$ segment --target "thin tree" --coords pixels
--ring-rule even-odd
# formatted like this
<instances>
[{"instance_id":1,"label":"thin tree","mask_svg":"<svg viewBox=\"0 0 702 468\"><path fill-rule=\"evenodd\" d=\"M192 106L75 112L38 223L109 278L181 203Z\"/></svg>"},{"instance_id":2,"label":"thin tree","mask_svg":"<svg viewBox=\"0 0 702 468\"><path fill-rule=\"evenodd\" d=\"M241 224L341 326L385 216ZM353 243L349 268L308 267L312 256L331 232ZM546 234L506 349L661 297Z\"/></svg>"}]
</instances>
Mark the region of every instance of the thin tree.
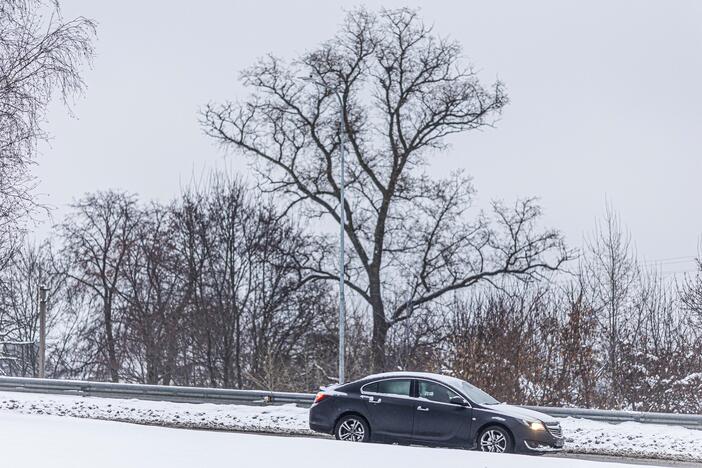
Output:
<instances>
[{"instance_id":1,"label":"thin tree","mask_svg":"<svg viewBox=\"0 0 702 468\"><path fill-rule=\"evenodd\" d=\"M65 324L61 304L61 298L64 291L63 279L59 276L52 274L50 245L46 243L41 245L26 244L13 255L8 265L0 270L0 352L11 350L17 353L0 363L0 372L6 369L13 375L30 376L37 376L38 364L39 323L40 317L37 295L40 285L48 288L48 308L51 312L47 317L47 352L50 362L54 351L54 337L52 332L55 326L60 330ZM9 364L6 368L3 364Z\"/></svg>"},{"instance_id":2,"label":"thin tree","mask_svg":"<svg viewBox=\"0 0 702 468\"><path fill-rule=\"evenodd\" d=\"M682 304L692 316L698 326L702 324L702 244L701 242L698 257L696 260L696 271L690 275L686 277L682 285L681 294Z\"/></svg>"},{"instance_id":3,"label":"thin tree","mask_svg":"<svg viewBox=\"0 0 702 468\"><path fill-rule=\"evenodd\" d=\"M632 295L636 287L640 272L633 249L629 232L624 228L619 217L612 206L607 204L604 219L598 220L596 232L587 243L585 259L583 263L584 276L604 340L606 360L601 372L608 377L610 384L609 393L610 403L616 403L620 396L621 379L620 368L620 348L626 327L630 319L632 308Z\"/></svg>"},{"instance_id":4,"label":"thin tree","mask_svg":"<svg viewBox=\"0 0 702 468\"><path fill-rule=\"evenodd\" d=\"M310 256L309 251L313 246L306 235L288 218L280 216L279 210L258 192L252 192L240 180L216 173L203 188L194 187L185 192L180 203L174 206L173 217L176 223L175 247L183 259L183 277L192 283L187 286L192 306L188 318L188 331L194 350L196 361L204 370L210 385L230 387L263 386L269 388L291 384L287 378L295 373L293 364L304 336L315 331L316 318L327 303L326 290L305 276L302 266Z\"/></svg>"},{"instance_id":5,"label":"thin tree","mask_svg":"<svg viewBox=\"0 0 702 468\"><path fill-rule=\"evenodd\" d=\"M242 73L242 82L252 90L252 97L244 102L209 105L201 116L206 133L230 149L250 157L265 190L275 193L288 210L298 209L313 221L320 216L340 224L339 132L348 135L349 160L346 169L346 196L343 230L349 242L345 283L371 308L373 324L372 368L382 370L388 329L445 294L505 275L529 276L558 268L567 257L560 234L555 231L537 231L535 224L541 211L532 199L521 201L510 207L495 203L492 216L470 213L474 191L469 177L458 174L443 180L431 179L423 170L431 155L447 149L449 135L491 127L508 101L501 82L484 87L474 69L463 62L460 44L439 36L410 9L384 10L377 14L359 8L349 13L338 35L289 64L270 55ZM334 255L325 255L311 274L318 279L337 280L338 268ZM318 251L333 254L331 237ZM343 129L336 126L343 114Z\"/></svg>"},{"instance_id":6,"label":"thin tree","mask_svg":"<svg viewBox=\"0 0 702 468\"><path fill-rule=\"evenodd\" d=\"M93 57L92 43L96 27L91 20L80 17L65 22L60 13L58 2L39 0L3 0L0 4L0 267L11 252L21 244L23 221L36 207L33 190L36 184L30 172L38 142L47 136L43 128L47 105L56 94L66 103L83 90L84 86L80 73L80 65Z\"/></svg>"}]
</instances>

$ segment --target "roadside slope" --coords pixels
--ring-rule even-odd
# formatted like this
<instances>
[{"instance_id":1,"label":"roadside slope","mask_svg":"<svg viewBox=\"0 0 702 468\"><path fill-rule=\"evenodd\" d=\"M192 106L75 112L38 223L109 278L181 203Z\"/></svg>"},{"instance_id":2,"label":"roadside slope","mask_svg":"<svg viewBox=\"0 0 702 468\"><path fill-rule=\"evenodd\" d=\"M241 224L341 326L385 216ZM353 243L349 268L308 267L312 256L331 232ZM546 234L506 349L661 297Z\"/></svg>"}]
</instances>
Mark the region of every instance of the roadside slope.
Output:
<instances>
[{"instance_id":1,"label":"roadside slope","mask_svg":"<svg viewBox=\"0 0 702 468\"><path fill-rule=\"evenodd\" d=\"M124 422L177 428L307 435L319 435L310 431L307 425L308 410L291 405L277 406L252 406L178 403L155 401L114 399L60 395L0 392L0 409L25 414L51 415ZM676 427L631 423L612 424L580 419L566 418L561 420L566 441L566 451L575 454L590 454L698 462L702 462L702 431Z\"/></svg>"},{"instance_id":2,"label":"roadside slope","mask_svg":"<svg viewBox=\"0 0 702 468\"><path fill-rule=\"evenodd\" d=\"M57 468L121 468L126 467L175 468L234 466L253 468L308 468L312 466L333 466L337 468L400 466L407 468L425 468L429 466L452 468L471 466L482 468L504 468L518 466L522 468L615 468L624 466L620 464L516 455L503 455L447 449L433 449L375 444L353 444L313 438L292 438L230 433L182 430L54 416L26 415L1 411L0 416L0 438L3 444L3 464L9 466L21 466L25 468L43 468L49 466Z\"/></svg>"}]
</instances>

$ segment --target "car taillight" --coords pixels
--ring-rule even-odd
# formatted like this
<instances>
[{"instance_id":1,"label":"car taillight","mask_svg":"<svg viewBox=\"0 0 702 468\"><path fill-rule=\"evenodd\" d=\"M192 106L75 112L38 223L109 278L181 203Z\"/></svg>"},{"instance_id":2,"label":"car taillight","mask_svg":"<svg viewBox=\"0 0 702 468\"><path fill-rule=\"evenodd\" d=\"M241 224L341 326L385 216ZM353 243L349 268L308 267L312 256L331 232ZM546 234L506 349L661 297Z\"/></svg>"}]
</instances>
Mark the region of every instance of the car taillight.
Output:
<instances>
[{"instance_id":1,"label":"car taillight","mask_svg":"<svg viewBox=\"0 0 702 468\"><path fill-rule=\"evenodd\" d=\"M323 392L318 392L315 397L314 402L314 403L318 403L328 396L328 395Z\"/></svg>"}]
</instances>

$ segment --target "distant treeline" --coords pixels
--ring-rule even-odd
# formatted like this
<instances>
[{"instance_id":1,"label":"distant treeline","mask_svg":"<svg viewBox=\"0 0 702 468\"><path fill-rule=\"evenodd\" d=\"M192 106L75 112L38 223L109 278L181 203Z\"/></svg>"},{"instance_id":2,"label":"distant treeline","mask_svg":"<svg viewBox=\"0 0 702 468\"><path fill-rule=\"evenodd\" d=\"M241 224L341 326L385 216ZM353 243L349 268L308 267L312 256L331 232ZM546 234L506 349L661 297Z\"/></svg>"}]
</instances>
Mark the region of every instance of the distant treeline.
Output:
<instances>
[{"instance_id":1,"label":"distant treeline","mask_svg":"<svg viewBox=\"0 0 702 468\"><path fill-rule=\"evenodd\" d=\"M320 251L320 234L312 234L291 216L285 216L264 196L236 180L216 175L201 189L187 191L169 204L142 204L134 197L116 192L98 192L78 201L47 243L22 248L0 274L0 341L36 342L38 330L37 287L42 284L49 286L49 324L48 371L50 377L201 386L309 391L335 380L337 356L337 291L335 283L314 276L318 256L335 253ZM446 372L467 379L505 401L524 403L689 412L702 412L702 270L678 284L642 267L633 256L627 235L610 209L596 232L566 273L555 276L479 284L413 310L411 317L390 330L386 344L385 370L404 369ZM347 361L351 379L371 372L371 320L368 308L351 296L349 307ZM20 361L2 367L27 376L36 373L35 354L25 352Z\"/></svg>"}]
</instances>

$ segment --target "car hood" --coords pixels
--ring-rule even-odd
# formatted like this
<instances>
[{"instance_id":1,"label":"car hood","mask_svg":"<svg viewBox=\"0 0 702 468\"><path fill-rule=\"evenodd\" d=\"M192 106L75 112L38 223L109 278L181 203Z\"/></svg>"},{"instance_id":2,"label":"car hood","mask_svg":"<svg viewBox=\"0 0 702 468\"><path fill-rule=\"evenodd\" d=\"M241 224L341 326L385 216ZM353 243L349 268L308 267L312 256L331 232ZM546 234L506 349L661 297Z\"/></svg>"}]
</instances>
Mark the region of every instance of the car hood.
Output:
<instances>
[{"instance_id":1,"label":"car hood","mask_svg":"<svg viewBox=\"0 0 702 468\"><path fill-rule=\"evenodd\" d=\"M482 407L487 411L502 415L520 419L536 419L546 423L558 423L553 417L543 413L521 407L507 404L497 404L495 405L487 405Z\"/></svg>"}]
</instances>

